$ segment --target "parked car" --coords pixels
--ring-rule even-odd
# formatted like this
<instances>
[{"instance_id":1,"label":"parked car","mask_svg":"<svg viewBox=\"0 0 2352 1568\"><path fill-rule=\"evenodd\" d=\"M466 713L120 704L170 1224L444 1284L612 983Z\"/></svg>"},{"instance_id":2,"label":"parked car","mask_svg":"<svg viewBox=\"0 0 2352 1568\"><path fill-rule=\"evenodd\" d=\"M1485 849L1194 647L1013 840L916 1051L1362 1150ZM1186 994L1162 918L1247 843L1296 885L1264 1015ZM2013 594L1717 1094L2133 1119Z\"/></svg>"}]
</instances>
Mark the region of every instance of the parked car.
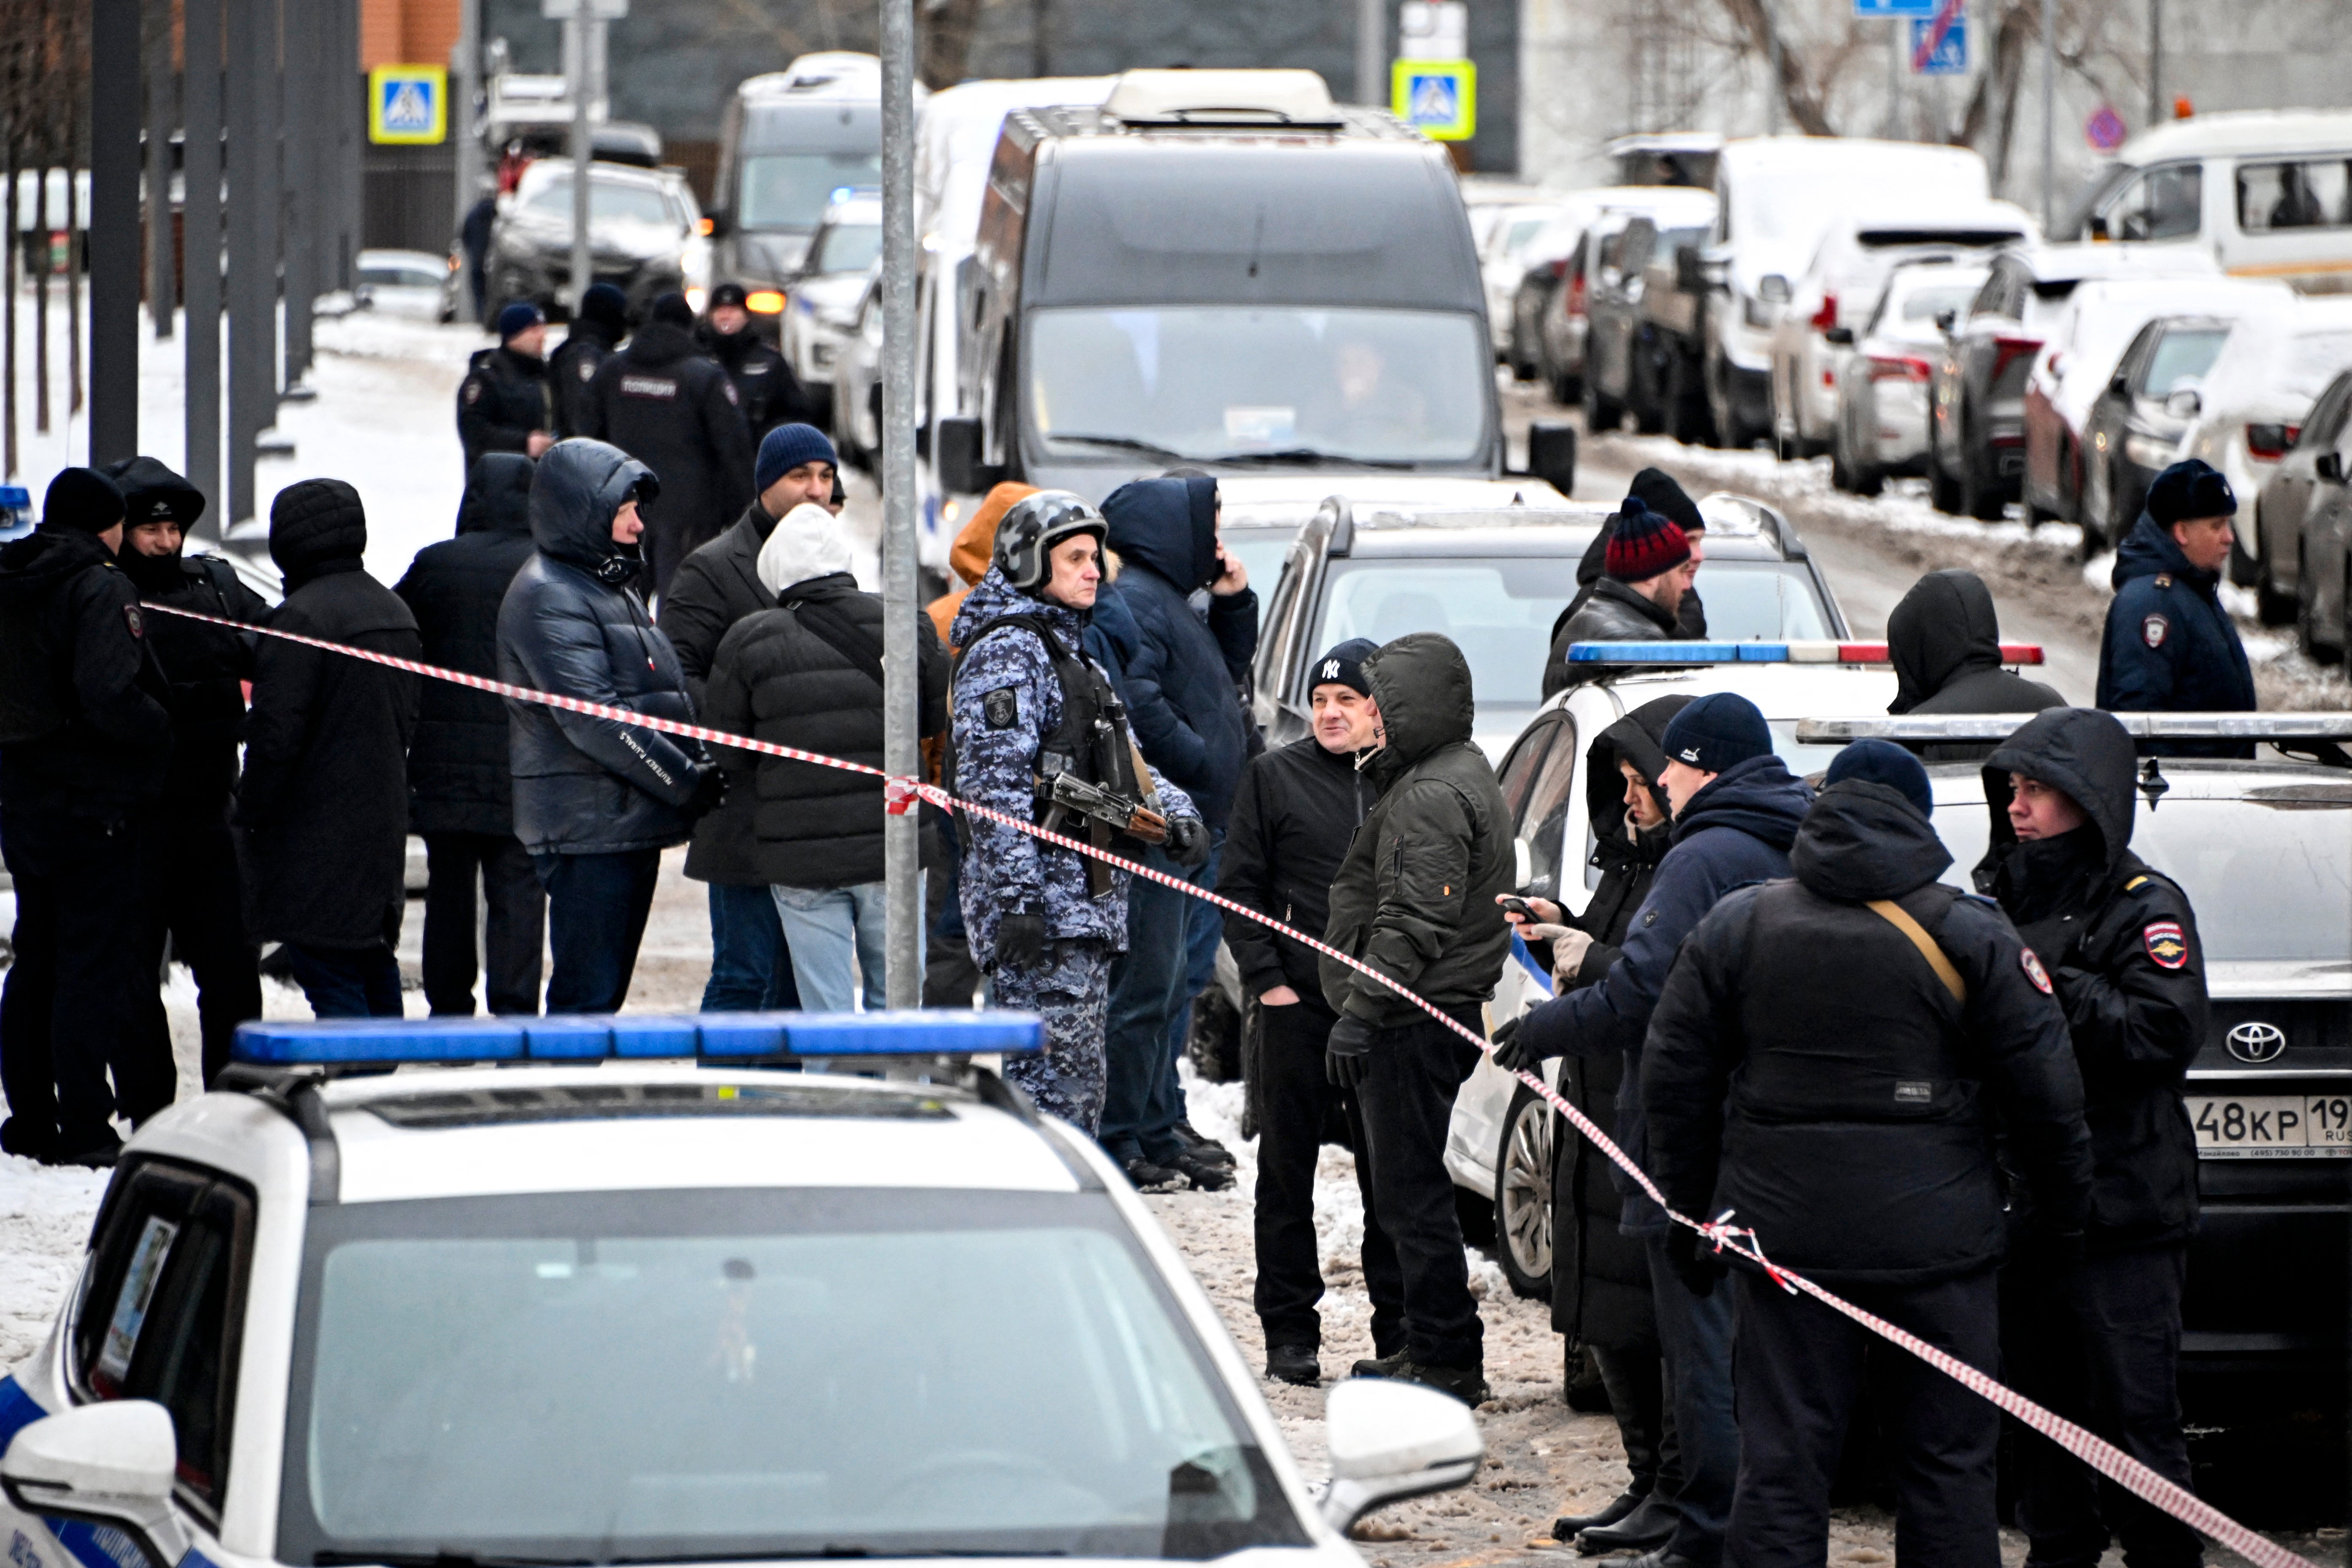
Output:
<instances>
[{"instance_id":1,"label":"parked car","mask_svg":"<svg viewBox=\"0 0 2352 1568\"><path fill-rule=\"evenodd\" d=\"M1571 405L1579 395L1584 351L1581 283L1589 227L1602 208L1605 191L1589 190L1570 193L1559 198L1561 211L1521 247L1519 279L1512 290L1506 361L1517 380L1544 380L1557 401ZM1555 332L1553 316L1563 307L1572 313L1565 332Z\"/></svg>"},{"instance_id":2,"label":"parked car","mask_svg":"<svg viewBox=\"0 0 2352 1568\"><path fill-rule=\"evenodd\" d=\"M661 293L709 288L711 247L702 230L701 212L684 176L677 173L595 162L589 172L592 281L613 283L626 295L632 319L639 318ZM490 298L485 319L492 319L508 302L532 301L552 317L567 310L572 298L571 257L573 213L572 166L569 159L545 158L527 166L494 223L487 261Z\"/></svg>"},{"instance_id":3,"label":"parked car","mask_svg":"<svg viewBox=\"0 0 2352 1568\"><path fill-rule=\"evenodd\" d=\"M720 276L744 286L764 331L777 330L788 283L804 268L807 249L836 193L878 187L881 176L881 62L873 55L829 50L796 57L784 70L751 76L738 83L723 110L712 206ZM927 97L919 83L913 89L919 113Z\"/></svg>"},{"instance_id":4,"label":"parked car","mask_svg":"<svg viewBox=\"0 0 2352 1568\"><path fill-rule=\"evenodd\" d=\"M781 351L822 416L830 416L836 359L857 323L860 305L877 269L881 246L882 203L873 193L860 193L832 202L810 243L800 271L788 285L781 329Z\"/></svg>"},{"instance_id":5,"label":"parked car","mask_svg":"<svg viewBox=\"0 0 2352 1568\"><path fill-rule=\"evenodd\" d=\"M389 313L446 321L456 321L449 289L453 270L446 258L421 251L371 248L358 252L353 279L353 296L358 302Z\"/></svg>"},{"instance_id":6,"label":"parked car","mask_svg":"<svg viewBox=\"0 0 2352 1568\"><path fill-rule=\"evenodd\" d=\"M2075 238L2210 255L2231 274L2284 279L2303 289L2339 289L2352 267L2352 110L2215 112L2155 126L2124 143L2115 164L2089 194L2069 232Z\"/></svg>"},{"instance_id":7,"label":"parked car","mask_svg":"<svg viewBox=\"0 0 2352 1568\"><path fill-rule=\"evenodd\" d=\"M2229 342L2199 388L2178 455L2199 457L2227 474L2243 508L2275 468L2320 394L2338 372L2352 367L2352 298L2323 296L2297 300L2292 308L2249 319ZM2281 576L2283 562L2291 569L2292 538L2284 534L2274 541L2264 536L2259 520L2243 512L2230 567L2232 581L2257 590L2259 613L2268 624L2284 625L2296 614L2296 589Z\"/></svg>"},{"instance_id":8,"label":"parked car","mask_svg":"<svg viewBox=\"0 0 2352 1568\"><path fill-rule=\"evenodd\" d=\"M1924 475L1927 461L1930 386L1935 361L1943 345L1942 321L1968 306L1988 274L1980 264L1900 263L1891 274L1867 322L1859 331L1841 324L1824 334L1832 351L1839 411L1832 445L1832 485L1865 497L1879 494L1888 475Z\"/></svg>"},{"instance_id":9,"label":"parked car","mask_svg":"<svg viewBox=\"0 0 2352 1568\"><path fill-rule=\"evenodd\" d=\"M1262 602L1270 601L1293 542L1319 509L1338 490L1356 508L1492 510L1527 507L1539 514L1568 505L1570 498L1542 479L1526 476L1495 479L1399 474L1350 475L1338 481L1329 477L1229 476L1219 479L1219 535L1229 552L1240 558Z\"/></svg>"},{"instance_id":10,"label":"parked car","mask_svg":"<svg viewBox=\"0 0 2352 1568\"><path fill-rule=\"evenodd\" d=\"M1481 273L1487 302L1490 331L1498 361L1508 363L1512 342L1512 310L1517 289L1527 270L1523 252L1562 211L1556 202L1515 201L1474 205L1468 208L1479 250Z\"/></svg>"},{"instance_id":11,"label":"parked car","mask_svg":"<svg viewBox=\"0 0 2352 1568\"><path fill-rule=\"evenodd\" d=\"M2079 284L2095 279L2213 275L2211 260L2183 253L2137 254L2128 247L2095 245L2018 247L1992 258L1985 284L1947 335L1946 350L1937 360L1931 392L1932 422L1928 472L1932 502L1941 510L1996 521L2021 494L2025 463L2024 381L2060 311Z\"/></svg>"},{"instance_id":12,"label":"parked car","mask_svg":"<svg viewBox=\"0 0 2352 1568\"><path fill-rule=\"evenodd\" d=\"M1633 199L1612 206L1594 226L1591 247L1595 261L1587 268L1587 360L1583 401L1589 430L1613 430L1630 410L1640 430L1653 434L1665 426L1672 361L1662 354L1658 331L1648 313L1649 294L1655 289L1675 290L1674 255L1703 242L1713 223L1716 203L1711 192L1661 187L1628 190Z\"/></svg>"},{"instance_id":13,"label":"parked car","mask_svg":"<svg viewBox=\"0 0 2352 1568\"><path fill-rule=\"evenodd\" d=\"M1810 457L1828 449L1837 425L1839 398L1828 332L1842 326L1851 330L1869 321L1895 268L1904 263L1950 263L1986 257L2001 247L2027 242L2037 236L2037 227L2021 208L2006 202L1914 206L1906 200L1842 216L1829 226L1803 272L1790 279L1790 297L1779 311L1770 333L1770 395L1775 447L1785 457Z\"/></svg>"},{"instance_id":14,"label":"parked car","mask_svg":"<svg viewBox=\"0 0 2352 1568\"><path fill-rule=\"evenodd\" d=\"M1678 186L1710 191L1716 185L1717 162L1727 139L1717 132L1685 132L1637 133L1612 139L1605 149L1619 185L1649 186Z\"/></svg>"},{"instance_id":15,"label":"parked car","mask_svg":"<svg viewBox=\"0 0 2352 1568\"><path fill-rule=\"evenodd\" d=\"M2352 510L2345 507L2347 471L2352 459L2352 369L2330 381L2292 437L2287 449L2250 505L2242 498L2241 520L2251 515L2256 537L2273 541L2274 589L2294 598L2298 644L2314 659L2333 663L2352 652Z\"/></svg>"}]
</instances>

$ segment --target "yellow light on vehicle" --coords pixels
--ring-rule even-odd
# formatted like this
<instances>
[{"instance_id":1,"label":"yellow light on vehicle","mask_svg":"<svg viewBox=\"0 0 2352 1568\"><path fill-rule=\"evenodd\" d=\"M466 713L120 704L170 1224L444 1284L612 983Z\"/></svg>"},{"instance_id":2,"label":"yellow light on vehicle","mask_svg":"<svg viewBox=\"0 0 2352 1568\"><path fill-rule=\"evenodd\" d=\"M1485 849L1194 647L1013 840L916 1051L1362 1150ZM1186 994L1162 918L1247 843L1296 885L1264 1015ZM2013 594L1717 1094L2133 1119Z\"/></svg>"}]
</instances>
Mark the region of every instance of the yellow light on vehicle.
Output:
<instances>
[{"instance_id":1,"label":"yellow light on vehicle","mask_svg":"<svg viewBox=\"0 0 2352 1568\"><path fill-rule=\"evenodd\" d=\"M780 314L785 308L785 297L782 292L770 289L750 291L746 298L746 306L751 311L763 314Z\"/></svg>"},{"instance_id":2,"label":"yellow light on vehicle","mask_svg":"<svg viewBox=\"0 0 2352 1568\"><path fill-rule=\"evenodd\" d=\"M707 300L707 290L698 287L689 287L685 291L685 296L689 308L696 315L703 313Z\"/></svg>"},{"instance_id":3,"label":"yellow light on vehicle","mask_svg":"<svg viewBox=\"0 0 2352 1568\"><path fill-rule=\"evenodd\" d=\"M698 233L704 237L709 237L714 232L713 219L705 216L698 220Z\"/></svg>"}]
</instances>

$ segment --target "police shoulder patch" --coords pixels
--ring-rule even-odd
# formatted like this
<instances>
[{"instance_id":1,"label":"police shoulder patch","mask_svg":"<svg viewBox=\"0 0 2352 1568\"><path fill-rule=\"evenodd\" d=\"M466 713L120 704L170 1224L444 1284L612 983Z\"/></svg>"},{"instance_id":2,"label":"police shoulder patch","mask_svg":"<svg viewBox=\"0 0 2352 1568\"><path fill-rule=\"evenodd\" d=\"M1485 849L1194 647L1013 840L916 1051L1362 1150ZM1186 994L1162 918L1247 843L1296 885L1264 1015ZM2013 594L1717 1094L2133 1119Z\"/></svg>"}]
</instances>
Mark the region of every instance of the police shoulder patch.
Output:
<instances>
[{"instance_id":1,"label":"police shoulder patch","mask_svg":"<svg viewBox=\"0 0 2352 1568\"><path fill-rule=\"evenodd\" d=\"M462 389L462 400L469 405L478 402L482 392L481 382L478 376L467 378Z\"/></svg>"},{"instance_id":2,"label":"police shoulder patch","mask_svg":"<svg viewBox=\"0 0 2352 1568\"><path fill-rule=\"evenodd\" d=\"M2172 584L2171 575L2168 573L2158 573L2154 579L2154 585L2159 589L2168 589Z\"/></svg>"},{"instance_id":3,"label":"police shoulder patch","mask_svg":"<svg viewBox=\"0 0 2352 1568\"><path fill-rule=\"evenodd\" d=\"M2146 645L2152 649L2160 647L2166 639L2169 627L2168 618L2161 615L2150 614L2144 618L2141 629L2141 635Z\"/></svg>"},{"instance_id":4,"label":"police shoulder patch","mask_svg":"<svg viewBox=\"0 0 2352 1568\"><path fill-rule=\"evenodd\" d=\"M731 380L721 377L719 385L725 396L730 404L740 405L740 396Z\"/></svg>"},{"instance_id":5,"label":"police shoulder patch","mask_svg":"<svg viewBox=\"0 0 2352 1568\"><path fill-rule=\"evenodd\" d=\"M597 367L583 356L578 363L578 376L583 383L593 380Z\"/></svg>"},{"instance_id":6,"label":"police shoulder patch","mask_svg":"<svg viewBox=\"0 0 2352 1568\"><path fill-rule=\"evenodd\" d=\"M2032 984L2044 994L2053 994L2052 983L2042 962L2031 947L2021 947L2021 967Z\"/></svg>"},{"instance_id":7,"label":"police shoulder patch","mask_svg":"<svg viewBox=\"0 0 2352 1568\"><path fill-rule=\"evenodd\" d=\"M2188 950L2184 930L2178 922L2166 921L2148 923L2143 930L2144 946L2152 962L2161 968L2170 971L2180 970L2186 963Z\"/></svg>"},{"instance_id":8,"label":"police shoulder patch","mask_svg":"<svg viewBox=\"0 0 2352 1568\"><path fill-rule=\"evenodd\" d=\"M1015 687L1006 686L988 692L983 696L982 706L985 721L992 730L1009 730L1017 723L1019 715L1018 694Z\"/></svg>"}]
</instances>

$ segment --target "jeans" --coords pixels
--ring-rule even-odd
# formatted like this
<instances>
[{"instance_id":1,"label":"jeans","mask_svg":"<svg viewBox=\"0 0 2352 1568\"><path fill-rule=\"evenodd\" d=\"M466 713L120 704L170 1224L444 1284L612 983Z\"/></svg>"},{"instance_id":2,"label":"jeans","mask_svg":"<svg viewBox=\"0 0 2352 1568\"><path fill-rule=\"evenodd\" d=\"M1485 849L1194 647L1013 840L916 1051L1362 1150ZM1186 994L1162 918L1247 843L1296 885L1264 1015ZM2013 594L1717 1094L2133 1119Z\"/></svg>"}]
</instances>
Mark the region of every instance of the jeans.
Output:
<instances>
[{"instance_id":1,"label":"jeans","mask_svg":"<svg viewBox=\"0 0 2352 1568\"><path fill-rule=\"evenodd\" d=\"M1739 1426L1735 1423L1732 1365L1734 1291L1720 1280L1707 1297L1696 1297L1683 1282L1666 1253L1664 1237L1647 1237L1657 1330L1667 1373L1680 1484L1675 1501L1682 1519L1669 1549L1701 1568L1716 1568L1721 1560L1742 1450Z\"/></svg>"},{"instance_id":2,"label":"jeans","mask_svg":"<svg viewBox=\"0 0 2352 1568\"><path fill-rule=\"evenodd\" d=\"M886 1007L887 884L878 882L821 889L777 885L770 889L785 937L802 1007L814 1012L846 1012L854 1010L861 994L866 1011L879 1011Z\"/></svg>"},{"instance_id":3,"label":"jeans","mask_svg":"<svg viewBox=\"0 0 2352 1568\"><path fill-rule=\"evenodd\" d=\"M171 958L188 966L198 991L203 1082L209 1087L227 1065L236 1026L262 1016L257 947L244 934L239 869L225 815L198 818L163 815L141 824L144 910L136 957L142 977L160 973L168 942ZM169 1025L159 988L141 981L131 997L131 1040L125 1051L138 1065L117 1068L118 1096L124 1114L137 1123L173 1101L178 1085Z\"/></svg>"},{"instance_id":4,"label":"jeans","mask_svg":"<svg viewBox=\"0 0 2352 1568\"><path fill-rule=\"evenodd\" d=\"M453 832L425 834L428 872L422 952L424 988L430 1010L436 1016L473 1016L477 973L476 881L480 879L484 913L480 950L488 973L487 998L491 1015L535 1015L539 1012L546 903L530 856L512 836Z\"/></svg>"},{"instance_id":5,"label":"jeans","mask_svg":"<svg viewBox=\"0 0 2352 1568\"><path fill-rule=\"evenodd\" d=\"M1130 880L1128 898L1128 950L1112 965L1105 1040L1107 1084L1099 1139L1107 1152L1122 1165L1139 1158L1171 1166L1183 1149L1173 1130L1182 1107L1169 1054L1171 1031L1181 1014L1189 906L1196 901L1183 892L1140 878ZM1161 869L1175 869L1163 852L1154 849L1142 861Z\"/></svg>"},{"instance_id":6,"label":"jeans","mask_svg":"<svg viewBox=\"0 0 2352 1568\"><path fill-rule=\"evenodd\" d=\"M1455 1093L1480 1058L1476 1049L1449 1028L1433 1020L1377 1031L1371 1045L1369 1070L1358 1091L1366 1138L1357 1158L1370 1159L1374 1202L1367 1210L1367 1228L1377 1220L1393 1246L1401 1271L1405 1317L1405 1348L1413 1363L1446 1368L1475 1368L1483 1365L1483 1324L1467 1287L1467 1269L1453 1180L1443 1163L1446 1135Z\"/></svg>"},{"instance_id":7,"label":"jeans","mask_svg":"<svg viewBox=\"0 0 2352 1568\"><path fill-rule=\"evenodd\" d=\"M539 879L549 896L549 923L553 968L545 1003L548 1014L614 1014L625 1004L658 877L660 851L650 848L604 854L538 854L533 857Z\"/></svg>"},{"instance_id":8,"label":"jeans","mask_svg":"<svg viewBox=\"0 0 2352 1568\"><path fill-rule=\"evenodd\" d=\"M1223 911L1207 900L1185 896L1184 971L1176 1010L1171 1026L1162 1093L1176 1110L1177 1120L1188 1120L1177 1065L1186 1053L1193 1000L1214 980L1216 953L1223 938ZM1221 829L1212 831L1210 854L1202 867L1188 875L1196 887L1213 889L1216 884L1224 835Z\"/></svg>"},{"instance_id":9,"label":"jeans","mask_svg":"<svg viewBox=\"0 0 2352 1568\"><path fill-rule=\"evenodd\" d=\"M316 1018L403 1016L402 985L397 956L383 944L361 949L320 948L289 942L283 944L295 978L310 1001Z\"/></svg>"},{"instance_id":10,"label":"jeans","mask_svg":"<svg viewBox=\"0 0 2352 1568\"><path fill-rule=\"evenodd\" d=\"M765 884L734 885L713 882L707 889L712 936L712 964L699 1008L705 1012L772 1011L798 1008L800 1000L772 889Z\"/></svg>"},{"instance_id":11,"label":"jeans","mask_svg":"<svg viewBox=\"0 0 2352 1568\"><path fill-rule=\"evenodd\" d=\"M128 823L110 826L87 817L11 805L0 809L0 850L14 879L16 904L15 957L0 995L0 1080L9 1102L5 1148L36 1157L69 1156L114 1145L115 1098L107 1075L113 1058L128 1041L134 990L156 987L156 972L133 973L131 937L139 910L138 836Z\"/></svg>"}]
</instances>

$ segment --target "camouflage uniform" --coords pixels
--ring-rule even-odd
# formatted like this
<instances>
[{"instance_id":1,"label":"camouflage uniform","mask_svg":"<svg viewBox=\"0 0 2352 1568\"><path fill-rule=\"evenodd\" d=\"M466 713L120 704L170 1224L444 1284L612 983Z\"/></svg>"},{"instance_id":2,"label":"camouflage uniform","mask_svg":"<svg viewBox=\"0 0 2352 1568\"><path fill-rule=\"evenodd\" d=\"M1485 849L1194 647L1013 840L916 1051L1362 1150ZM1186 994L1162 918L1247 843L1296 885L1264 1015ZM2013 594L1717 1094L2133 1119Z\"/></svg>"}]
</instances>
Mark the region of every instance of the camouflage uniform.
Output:
<instances>
[{"instance_id":1,"label":"camouflage uniform","mask_svg":"<svg viewBox=\"0 0 2352 1568\"><path fill-rule=\"evenodd\" d=\"M973 953L991 975L998 1005L1038 1011L1048 1022L1048 1054L1009 1068L1007 1074L1048 1110L1093 1132L1098 1126L1104 1094L1104 1029L1110 960L1126 948L1128 873L1113 871L1107 892L1089 896L1086 858L996 823L970 816L970 847L961 868L961 903ZM1043 741L1062 720L1063 692L1042 640L1024 628L1006 629L972 644L979 628L1007 616L1034 616L1045 621L1072 651L1084 647L1085 621L1076 612L1014 589L993 566L960 605L950 640L966 650L955 679L952 711L956 794L1024 821L1034 819L1035 766ZM996 931L1003 916L1025 908L1043 910L1050 946L1048 962L1026 972L995 964ZM1153 772L1152 780L1167 815L1198 816L1191 798Z\"/></svg>"}]
</instances>

